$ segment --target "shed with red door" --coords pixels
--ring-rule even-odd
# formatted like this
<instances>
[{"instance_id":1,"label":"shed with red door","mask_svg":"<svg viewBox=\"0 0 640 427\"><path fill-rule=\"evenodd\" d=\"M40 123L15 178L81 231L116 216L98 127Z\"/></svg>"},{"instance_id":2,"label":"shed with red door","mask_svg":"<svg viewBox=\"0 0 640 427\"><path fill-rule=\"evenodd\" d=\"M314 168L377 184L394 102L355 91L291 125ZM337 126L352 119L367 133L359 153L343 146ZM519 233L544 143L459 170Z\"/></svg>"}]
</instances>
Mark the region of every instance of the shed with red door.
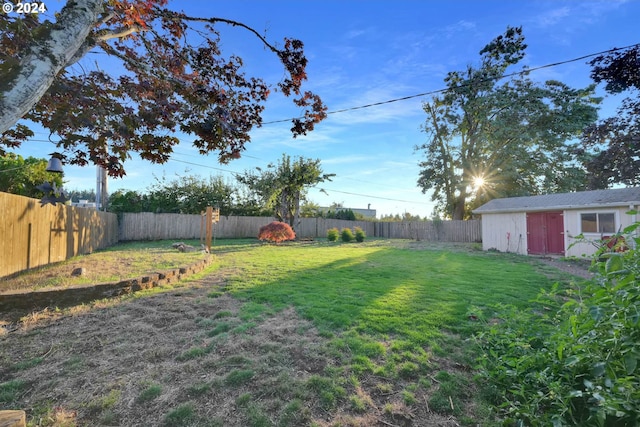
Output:
<instances>
[{"instance_id":1,"label":"shed with red door","mask_svg":"<svg viewBox=\"0 0 640 427\"><path fill-rule=\"evenodd\" d=\"M640 187L623 188L495 199L472 211L476 215L481 215L483 249L532 255L587 256L595 253L599 241L640 220Z\"/></svg>"}]
</instances>

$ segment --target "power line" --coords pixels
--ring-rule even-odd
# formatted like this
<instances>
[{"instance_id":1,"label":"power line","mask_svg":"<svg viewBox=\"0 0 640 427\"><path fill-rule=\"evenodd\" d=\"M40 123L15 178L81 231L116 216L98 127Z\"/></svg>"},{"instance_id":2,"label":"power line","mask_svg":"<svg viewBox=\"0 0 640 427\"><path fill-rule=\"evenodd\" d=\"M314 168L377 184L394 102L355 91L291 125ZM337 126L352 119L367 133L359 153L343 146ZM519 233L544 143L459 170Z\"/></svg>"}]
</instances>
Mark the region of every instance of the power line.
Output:
<instances>
[{"instance_id":1,"label":"power line","mask_svg":"<svg viewBox=\"0 0 640 427\"><path fill-rule=\"evenodd\" d=\"M571 59L547 64L503 75L498 77L494 77L481 80L483 82L495 80L497 81L502 79L519 75L525 75L535 71L575 62L599 55L628 49L640 46L640 42L621 48L614 48L599 52L585 55ZM325 114L329 115L364 109L407 100L442 93L450 89L448 87L408 96L372 103L330 111ZM263 125L287 122L297 119L301 119L303 117L291 118L264 122ZM464 83L457 87L464 87L469 84Z\"/></svg>"},{"instance_id":2,"label":"power line","mask_svg":"<svg viewBox=\"0 0 640 427\"><path fill-rule=\"evenodd\" d=\"M327 192L332 192L350 195L360 196L365 197L390 201L394 201L398 202L418 204L430 205L433 203L420 202L412 201L397 199L389 198L378 196L368 195L350 192L341 191L337 190L330 190L323 188L318 188L322 191Z\"/></svg>"},{"instance_id":3,"label":"power line","mask_svg":"<svg viewBox=\"0 0 640 427\"><path fill-rule=\"evenodd\" d=\"M585 55L572 59L551 63L536 67L514 72L497 77L483 79L483 81L501 80L505 78L524 75L544 69L558 66L579 61L596 56L628 49L640 46L640 42L632 45L619 48L614 48L599 52ZM336 114L364 109L431 95L442 93L451 88L442 88L439 89L383 101L335 110L327 112L327 115L332 114ZM405 203L410 203L430 205L431 203L420 202L397 199L336 190L319 189L321 190L344 194ZM229 173L235 176L240 174L237 172L202 164L171 158L170 161L172 161ZM288 122L296 118L283 119L265 122L262 125ZM56 142L49 140L32 139L29 141L40 142ZM468 84L462 84L457 87L463 87ZM175 154L188 155L183 153L173 153ZM256 158L251 156L245 156L247 157ZM345 178L348 180L352 178Z\"/></svg>"},{"instance_id":4,"label":"power line","mask_svg":"<svg viewBox=\"0 0 640 427\"><path fill-rule=\"evenodd\" d=\"M195 166L202 167L227 173L229 173L235 176L239 175L239 173L234 171L224 169L215 167L208 165L198 164L198 163L181 160L177 160L177 159L172 158L168 160L170 161L177 162L191 165Z\"/></svg>"},{"instance_id":5,"label":"power line","mask_svg":"<svg viewBox=\"0 0 640 427\"><path fill-rule=\"evenodd\" d=\"M344 194L364 197L383 200L418 204L431 205L431 203L420 202L397 199L390 198L357 193L326 189L324 188L317 188L321 191L327 192L332 192ZM229 173L237 177L240 174L237 172L223 169L197 163L174 159L173 158L168 161L172 161L191 165ZM349 180L351 178L345 178Z\"/></svg>"}]
</instances>

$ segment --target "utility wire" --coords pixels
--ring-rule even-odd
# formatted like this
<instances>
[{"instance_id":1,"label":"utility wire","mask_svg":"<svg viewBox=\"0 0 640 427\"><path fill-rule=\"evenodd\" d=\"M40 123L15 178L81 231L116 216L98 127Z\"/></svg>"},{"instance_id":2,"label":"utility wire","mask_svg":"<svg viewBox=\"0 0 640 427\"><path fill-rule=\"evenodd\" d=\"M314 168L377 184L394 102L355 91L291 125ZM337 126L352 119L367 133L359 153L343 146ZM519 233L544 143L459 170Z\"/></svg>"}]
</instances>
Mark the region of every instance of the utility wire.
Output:
<instances>
[{"instance_id":1,"label":"utility wire","mask_svg":"<svg viewBox=\"0 0 640 427\"><path fill-rule=\"evenodd\" d=\"M525 75L538 70L554 67L582 60L596 56L637 47L640 43L634 44L619 48L614 48L599 52L585 55L575 58L567 60L551 63L536 67L514 72L497 77L484 79L483 81L501 80L505 78L521 75ZM379 106L407 100L445 92L451 88L444 88L435 90L388 100L357 106L340 109L327 112L327 115L332 114L336 114ZM428 203L388 198L336 190L332 190L320 189L323 191L332 191L336 193L359 196L398 202L424 204ZM197 166L232 174L237 177L237 172L211 166L176 159L172 157L171 161ZM294 118L264 122L262 125L289 122ZM464 87L468 85L466 82L457 87ZM51 142L52 141L38 140L31 141ZM23 167L19 167L9 170L19 169Z\"/></svg>"},{"instance_id":2,"label":"utility wire","mask_svg":"<svg viewBox=\"0 0 640 427\"><path fill-rule=\"evenodd\" d=\"M390 198L378 196L369 195L357 193L334 190L323 188L319 188L319 190L329 193L330 192L345 194L370 198L407 203L420 204L429 205L432 203L420 202ZM186 164L220 171L224 172L229 173L237 177L240 174L236 172L215 167L207 165L200 164L193 162L186 161L174 159L169 160L172 161Z\"/></svg>"},{"instance_id":3,"label":"utility wire","mask_svg":"<svg viewBox=\"0 0 640 427\"><path fill-rule=\"evenodd\" d=\"M332 190L324 188L319 188L319 190L326 192L332 192L350 195L360 196L369 198L380 199L390 201L402 202L406 203L419 204L430 205L433 203L420 202L412 201L397 199L389 198L380 196L376 196L357 193L341 191L336 190Z\"/></svg>"},{"instance_id":4,"label":"utility wire","mask_svg":"<svg viewBox=\"0 0 640 427\"><path fill-rule=\"evenodd\" d=\"M497 77L486 78L480 81L485 82L494 80L498 81L510 77L521 75L525 75L538 70L554 67L586 59L591 57L628 49L640 46L640 42L621 48L614 48L599 52L585 55L568 60L551 63L536 67L514 72ZM341 113L363 109L402 101L442 93L452 88L442 88L435 90L421 93L368 104L340 109L326 112L327 115ZM296 118L284 119L265 122L262 125L286 122L302 118L301 116ZM457 86L458 88L467 86L471 83L464 83Z\"/></svg>"}]
</instances>

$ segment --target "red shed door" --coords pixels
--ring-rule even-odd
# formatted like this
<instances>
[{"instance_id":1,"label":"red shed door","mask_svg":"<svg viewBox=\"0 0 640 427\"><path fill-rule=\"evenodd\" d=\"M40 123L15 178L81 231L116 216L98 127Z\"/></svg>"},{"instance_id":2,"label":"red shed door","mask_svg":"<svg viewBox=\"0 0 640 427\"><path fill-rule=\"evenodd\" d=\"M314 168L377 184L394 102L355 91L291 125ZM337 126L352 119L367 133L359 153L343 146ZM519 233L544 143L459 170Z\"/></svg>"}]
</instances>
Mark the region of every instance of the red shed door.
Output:
<instances>
[{"instance_id":1,"label":"red shed door","mask_svg":"<svg viewBox=\"0 0 640 427\"><path fill-rule=\"evenodd\" d=\"M527 214L528 254L540 255L553 254L564 255L564 233L563 214L560 212L540 212L536 213L531 213Z\"/></svg>"}]
</instances>

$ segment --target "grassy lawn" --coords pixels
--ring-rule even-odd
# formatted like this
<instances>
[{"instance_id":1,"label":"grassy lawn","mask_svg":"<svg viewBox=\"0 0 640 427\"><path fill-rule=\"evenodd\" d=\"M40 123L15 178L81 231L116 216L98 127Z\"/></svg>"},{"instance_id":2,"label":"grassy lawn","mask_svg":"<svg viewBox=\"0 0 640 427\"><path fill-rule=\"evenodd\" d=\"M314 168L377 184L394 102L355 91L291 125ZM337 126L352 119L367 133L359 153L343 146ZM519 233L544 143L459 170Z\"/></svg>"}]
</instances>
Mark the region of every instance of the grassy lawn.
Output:
<instances>
[{"instance_id":1,"label":"grassy lawn","mask_svg":"<svg viewBox=\"0 0 640 427\"><path fill-rule=\"evenodd\" d=\"M538 292L559 280L567 284L572 277L527 257L482 252L469 245L433 245L421 242L374 240L349 244L320 241L270 246L251 240L219 241L214 251L217 260L205 273L172 289L155 290L119 300L102 302L66 312L52 319L32 320L0 338L0 408L26 408L31 426L93 425L224 426L370 426L491 425L491 410L482 400L482 388L473 382L475 352L472 335L493 320L480 315L497 302L527 307Z\"/></svg>"}]
</instances>

